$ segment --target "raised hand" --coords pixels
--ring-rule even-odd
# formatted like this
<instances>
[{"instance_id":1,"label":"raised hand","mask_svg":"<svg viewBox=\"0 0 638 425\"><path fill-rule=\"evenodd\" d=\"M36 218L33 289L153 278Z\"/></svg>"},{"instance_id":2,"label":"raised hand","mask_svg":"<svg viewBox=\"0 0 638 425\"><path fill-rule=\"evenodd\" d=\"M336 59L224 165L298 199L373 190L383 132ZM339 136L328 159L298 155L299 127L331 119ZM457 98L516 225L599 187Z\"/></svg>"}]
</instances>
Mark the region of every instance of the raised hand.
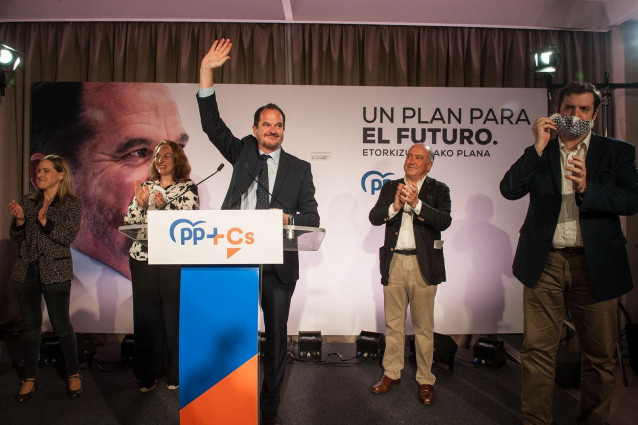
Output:
<instances>
[{"instance_id":1,"label":"raised hand","mask_svg":"<svg viewBox=\"0 0 638 425\"><path fill-rule=\"evenodd\" d=\"M229 39L214 40L211 48L201 61L200 70L200 88L208 88L213 86L213 70L220 67L230 59L229 53L232 47L232 44Z\"/></svg>"},{"instance_id":2,"label":"raised hand","mask_svg":"<svg viewBox=\"0 0 638 425\"><path fill-rule=\"evenodd\" d=\"M215 40L212 45L211 49L209 51L202 60L201 65L202 68L214 69L220 67L227 61L230 59L229 53L232 47L232 44L229 39L223 39L219 40Z\"/></svg>"}]
</instances>

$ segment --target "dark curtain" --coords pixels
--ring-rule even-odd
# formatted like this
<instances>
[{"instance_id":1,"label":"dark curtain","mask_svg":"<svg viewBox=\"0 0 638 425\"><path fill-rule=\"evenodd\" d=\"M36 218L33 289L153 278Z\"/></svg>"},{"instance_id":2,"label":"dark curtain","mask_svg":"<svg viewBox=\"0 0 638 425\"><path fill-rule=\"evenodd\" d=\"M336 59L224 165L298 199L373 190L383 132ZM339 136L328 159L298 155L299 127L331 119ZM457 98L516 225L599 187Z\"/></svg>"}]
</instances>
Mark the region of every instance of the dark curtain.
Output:
<instances>
[{"instance_id":1,"label":"dark curtain","mask_svg":"<svg viewBox=\"0 0 638 425\"><path fill-rule=\"evenodd\" d=\"M590 32L473 28L356 25L213 23L168 23L98 22L44 23L0 23L0 40L25 54L25 63L15 74L16 87L7 87L5 96L0 99L0 137L3 155L0 160L2 225L0 232L0 283L5 284L13 259L12 244L6 242L10 220L6 206L11 199L17 199L28 187L30 84L39 81L92 81L198 83L199 61L216 38L230 38L233 43L230 63L215 75L218 83L257 84L469 87L545 87L545 77L531 73L530 52L553 43L560 47L562 65L551 81L556 84L578 79L601 83L609 67L610 45L608 33ZM8 303L0 290L0 312L10 312Z\"/></svg>"}]
</instances>

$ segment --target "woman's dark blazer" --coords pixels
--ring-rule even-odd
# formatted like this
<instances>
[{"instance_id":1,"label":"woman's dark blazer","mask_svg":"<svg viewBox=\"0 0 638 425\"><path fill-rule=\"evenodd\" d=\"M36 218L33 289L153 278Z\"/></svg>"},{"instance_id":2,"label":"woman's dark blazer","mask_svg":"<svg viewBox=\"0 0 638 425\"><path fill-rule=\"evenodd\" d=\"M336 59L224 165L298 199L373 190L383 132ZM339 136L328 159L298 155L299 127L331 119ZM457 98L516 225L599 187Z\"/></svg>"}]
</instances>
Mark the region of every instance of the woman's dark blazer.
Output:
<instances>
[{"instance_id":1,"label":"woman's dark blazer","mask_svg":"<svg viewBox=\"0 0 638 425\"><path fill-rule=\"evenodd\" d=\"M65 203L61 204L57 196L52 202L47 212L47 224L43 227L37 218L43 199L34 199L29 195L25 195L20 203L24 211L25 223L21 226L16 226L16 219L13 220L10 229L10 238L20 244L19 253L11 277L14 281L23 282L26 276L30 257L29 252L37 249L37 259L42 283L49 284L71 280L73 276L73 270L70 246L78 234L81 218L81 199L68 197Z\"/></svg>"}]
</instances>

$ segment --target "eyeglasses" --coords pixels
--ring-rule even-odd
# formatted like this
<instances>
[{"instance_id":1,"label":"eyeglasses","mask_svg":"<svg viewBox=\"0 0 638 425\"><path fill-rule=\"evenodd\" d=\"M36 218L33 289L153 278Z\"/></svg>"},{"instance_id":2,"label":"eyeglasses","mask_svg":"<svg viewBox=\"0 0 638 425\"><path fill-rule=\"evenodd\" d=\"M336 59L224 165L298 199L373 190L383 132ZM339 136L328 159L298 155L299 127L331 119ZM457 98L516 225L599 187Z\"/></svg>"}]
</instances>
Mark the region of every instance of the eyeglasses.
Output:
<instances>
[{"instance_id":1,"label":"eyeglasses","mask_svg":"<svg viewBox=\"0 0 638 425\"><path fill-rule=\"evenodd\" d=\"M169 154L159 155L161 154L157 154L154 156L155 162L159 162L160 160L161 159L165 161L168 161L173 159L173 155Z\"/></svg>"}]
</instances>

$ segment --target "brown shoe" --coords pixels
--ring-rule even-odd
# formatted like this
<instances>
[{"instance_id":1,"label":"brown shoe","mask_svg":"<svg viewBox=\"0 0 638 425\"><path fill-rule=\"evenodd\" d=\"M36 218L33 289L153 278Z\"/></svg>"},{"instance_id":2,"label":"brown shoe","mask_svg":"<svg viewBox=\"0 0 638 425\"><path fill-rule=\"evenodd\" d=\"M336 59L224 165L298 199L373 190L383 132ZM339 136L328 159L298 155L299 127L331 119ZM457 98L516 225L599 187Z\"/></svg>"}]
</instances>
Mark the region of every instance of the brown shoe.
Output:
<instances>
[{"instance_id":1,"label":"brown shoe","mask_svg":"<svg viewBox=\"0 0 638 425\"><path fill-rule=\"evenodd\" d=\"M396 385L400 383L400 379L394 380L384 375L383 375L381 379L375 384L371 388L372 393L385 393L390 391L392 385Z\"/></svg>"},{"instance_id":2,"label":"brown shoe","mask_svg":"<svg viewBox=\"0 0 638 425\"><path fill-rule=\"evenodd\" d=\"M421 386L420 384L419 395L420 399L424 404L429 405L434 403L435 399L435 394L434 390L433 385L423 384Z\"/></svg>"}]
</instances>

